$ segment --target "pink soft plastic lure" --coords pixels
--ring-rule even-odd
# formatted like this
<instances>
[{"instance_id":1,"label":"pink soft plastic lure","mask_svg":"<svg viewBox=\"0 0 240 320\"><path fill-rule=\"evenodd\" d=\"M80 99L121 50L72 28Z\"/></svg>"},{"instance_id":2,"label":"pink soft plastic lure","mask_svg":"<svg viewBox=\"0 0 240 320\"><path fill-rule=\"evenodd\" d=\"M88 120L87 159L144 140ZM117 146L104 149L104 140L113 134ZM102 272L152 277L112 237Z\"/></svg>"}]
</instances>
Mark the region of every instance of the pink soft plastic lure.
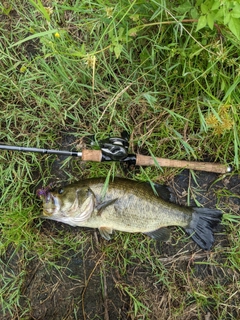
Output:
<instances>
[{"instance_id":1,"label":"pink soft plastic lure","mask_svg":"<svg viewBox=\"0 0 240 320\"><path fill-rule=\"evenodd\" d=\"M47 186L37 190L36 193L38 197L43 198L43 197L47 199L48 198L50 193L53 189L55 185L54 183L51 183Z\"/></svg>"}]
</instances>

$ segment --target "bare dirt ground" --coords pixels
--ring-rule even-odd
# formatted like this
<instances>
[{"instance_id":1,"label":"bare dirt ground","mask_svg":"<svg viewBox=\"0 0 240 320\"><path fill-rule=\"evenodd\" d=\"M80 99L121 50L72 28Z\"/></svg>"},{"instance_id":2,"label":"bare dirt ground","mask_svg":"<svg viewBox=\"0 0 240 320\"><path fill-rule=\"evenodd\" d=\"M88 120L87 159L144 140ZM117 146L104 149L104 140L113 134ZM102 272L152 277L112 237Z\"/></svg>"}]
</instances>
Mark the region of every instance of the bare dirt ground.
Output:
<instances>
[{"instance_id":1,"label":"bare dirt ground","mask_svg":"<svg viewBox=\"0 0 240 320\"><path fill-rule=\"evenodd\" d=\"M116 265L107 266L104 248L110 244L102 239L95 230L86 230L89 234L89 241L80 244L78 251L68 251L67 255L58 257L52 268L47 259L40 261L29 251L27 259L28 263L24 267L25 251L16 253L10 248L4 259L6 266L4 272L9 272L16 275L24 271L26 276L21 288L22 297L19 306L16 306L16 315L1 315L2 320L19 319L17 310L31 309L22 319L34 320L95 319L113 320L118 319L192 319L217 319L214 300L211 304L212 308L206 308L205 312L200 312L193 301L189 301L189 308L185 308L179 316L172 316L171 307L179 307L180 301L174 300L173 293L167 290L163 280L157 278L145 264L136 257L132 257L127 249L122 247L122 254L125 258L133 262L126 268L126 273L122 275L117 264L119 257L116 257ZM193 285L211 285L217 278L220 285L231 286L232 279L236 276L235 272L227 266L223 269L222 264L216 264L225 260L224 253L206 253L201 250L190 240L186 240L185 245L181 243L175 243L174 235L170 243L159 243L151 245L156 257L167 271L166 276L173 271L175 290L184 292L189 289L185 287L182 277L182 273L194 279ZM240 204L240 180L239 176L235 175L219 179L220 175L199 172L197 182L193 181L187 169L169 183L176 202L185 205L188 188L192 189L192 198L208 208L217 205L224 208L233 208L235 212L239 212ZM51 221L45 221L40 227L40 232L53 246L58 244L51 240L57 233L75 233L77 238L79 229ZM141 316L135 316L134 311L135 305L128 288L132 288L132 293L139 298L146 308L151 310L150 316L144 317L144 307ZM226 319L240 319L239 309L233 307L239 304L240 295L237 291L228 303L233 306L230 317L226 315ZM215 246L226 248L229 245L224 227L220 226L217 231ZM122 244L117 239L113 239L117 246ZM62 173L57 170L60 178L64 178ZM208 263L213 257L215 264ZM56 174L57 163L53 167ZM144 245L145 235L141 239ZM236 196L229 197L229 192ZM195 205L193 199L191 204Z\"/></svg>"},{"instance_id":2,"label":"bare dirt ground","mask_svg":"<svg viewBox=\"0 0 240 320\"><path fill-rule=\"evenodd\" d=\"M240 319L240 311L239 307L240 293L231 291L232 279L239 279L239 274L228 266L228 262L224 266L226 248L230 245L228 239L227 230L222 226L218 226L215 247L225 249L208 253L201 250L190 240L179 243L174 236L169 243L148 243L145 236L138 236L142 246L150 246L149 250L153 253L156 265L162 264L162 268L159 272L163 278L158 278L154 265L150 266L147 256L145 261L140 260L137 256L132 256L133 249L129 250L118 237L112 239L111 244L100 238L98 232L91 230L84 230L89 234L88 241L82 243L79 235L79 250L68 250L64 256L59 256L53 261L49 261L47 256L41 260L32 252L25 252L24 248L17 252L11 246L2 258L3 263L1 267L0 276L10 275L17 279L19 275L23 273L24 282L15 284L21 286L21 299L13 314L3 314L0 309L0 320L64 320L81 319L125 320L146 319L157 320L162 319L195 320L199 319L206 320L218 319L217 306L214 300L208 302L208 297L202 297L206 302L206 308L200 310L195 300L189 294L189 301L185 301L184 307L181 308L182 301L177 299L182 293L185 297L190 285L194 286L194 290L198 293L198 288L208 286L210 291L212 284L218 282L219 286L224 285L225 291L223 295L227 304L223 306L227 311L225 319ZM174 201L182 205L186 205L187 201L188 190L191 189L191 205L196 205L194 198L203 206L208 207L231 208L234 213L240 213L240 175L226 175L225 177L215 174L201 172L197 174L197 184L187 169L168 182L174 197ZM53 239L67 233L75 234L76 239L82 230L51 221L44 221L40 226L37 220L35 227L41 234L42 238L52 247L59 245ZM111 245L120 246L122 254L116 253L114 265L108 263L106 247ZM63 182L67 177L60 169L61 158L53 164L53 177ZM29 57L36 54L37 43L29 42L22 48L28 52ZM119 269L120 261L125 260L129 262L124 273ZM178 315L174 314L172 309L182 310ZM144 306L139 305L132 297L137 298ZM168 287L172 287L174 291L170 291ZM135 312L137 308L143 311ZM10 20L5 17L6 23Z\"/></svg>"}]
</instances>

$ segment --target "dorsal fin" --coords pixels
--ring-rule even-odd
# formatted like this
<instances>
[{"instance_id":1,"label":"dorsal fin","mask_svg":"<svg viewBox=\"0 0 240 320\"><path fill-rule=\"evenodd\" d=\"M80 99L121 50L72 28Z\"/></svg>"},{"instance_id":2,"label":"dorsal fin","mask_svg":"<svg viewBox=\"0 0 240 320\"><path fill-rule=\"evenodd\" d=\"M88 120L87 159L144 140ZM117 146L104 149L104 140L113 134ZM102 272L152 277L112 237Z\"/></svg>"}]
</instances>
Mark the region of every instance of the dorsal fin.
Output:
<instances>
[{"instance_id":1,"label":"dorsal fin","mask_svg":"<svg viewBox=\"0 0 240 320\"><path fill-rule=\"evenodd\" d=\"M169 189L168 186L159 184L158 183L146 182L147 185L152 188L153 192L162 199L169 202L170 200L171 202L171 194Z\"/></svg>"}]
</instances>

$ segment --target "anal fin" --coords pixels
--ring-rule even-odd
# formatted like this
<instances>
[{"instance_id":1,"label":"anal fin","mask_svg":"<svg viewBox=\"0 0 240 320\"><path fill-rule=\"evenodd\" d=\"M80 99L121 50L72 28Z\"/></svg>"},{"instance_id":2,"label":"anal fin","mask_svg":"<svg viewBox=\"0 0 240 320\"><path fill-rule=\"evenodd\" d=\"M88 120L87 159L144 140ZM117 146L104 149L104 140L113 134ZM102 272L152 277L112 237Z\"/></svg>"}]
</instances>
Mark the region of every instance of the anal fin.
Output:
<instances>
[{"instance_id":1,"label":"anal fin","mask_svg":"<svg viewBox=\"0 0 240 320\"><path fill-rule=\"evenodd\" d=\"M104 239L109 240L111 239L111 236L110 235L112 234L113 230L112 228L104 227L100 227L99 230L100 234Z\"/></svg>"},{"instance_id":2,"label":"anal fin","mask_svg":"<svg viewBox=\"0 0 240 320\"><path fill-rule=\"evenodd\" d=\"M145 234L156 240L161 241L162 241L166 242L170 237L170 232L168 228L163 227L161 228L160 228L156 230L150 232L146 232Z\"/></svg>"}]
</instances>

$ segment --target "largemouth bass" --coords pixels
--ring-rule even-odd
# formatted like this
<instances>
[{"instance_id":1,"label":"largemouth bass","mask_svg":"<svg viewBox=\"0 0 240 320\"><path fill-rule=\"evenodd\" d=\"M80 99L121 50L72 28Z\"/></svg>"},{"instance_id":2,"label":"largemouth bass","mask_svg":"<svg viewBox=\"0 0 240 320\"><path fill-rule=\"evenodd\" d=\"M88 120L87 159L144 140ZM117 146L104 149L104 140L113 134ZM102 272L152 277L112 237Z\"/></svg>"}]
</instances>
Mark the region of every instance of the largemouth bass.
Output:
<instances>
[{"instance_id":1,"label":"largemouth bass","mask_svg":"<svg viewBox=\"0 0 240 320\"><path fill-rule=\"evenodd\" d=\"M155 195L152 188L149 184L126 179L118 178L108 184L107 188L104 193L104 186L105 179L99 178L94 178L77 182L56 190L49 188L41 189L37 192L43 202L43 217L49 219L59 221L74 226L98 228L102 237L109 240L113 230L129 232L133 233L138 232L146 234L156 239L165 240L169 237L169 226L181 226L201 248L208 251L212 246L214 241L213 228L221 221L222 213L216 209L184 207L171 203L167 200L170 194L165 186L157 186L159 196Z\"/></svg>"}]
</instances>

